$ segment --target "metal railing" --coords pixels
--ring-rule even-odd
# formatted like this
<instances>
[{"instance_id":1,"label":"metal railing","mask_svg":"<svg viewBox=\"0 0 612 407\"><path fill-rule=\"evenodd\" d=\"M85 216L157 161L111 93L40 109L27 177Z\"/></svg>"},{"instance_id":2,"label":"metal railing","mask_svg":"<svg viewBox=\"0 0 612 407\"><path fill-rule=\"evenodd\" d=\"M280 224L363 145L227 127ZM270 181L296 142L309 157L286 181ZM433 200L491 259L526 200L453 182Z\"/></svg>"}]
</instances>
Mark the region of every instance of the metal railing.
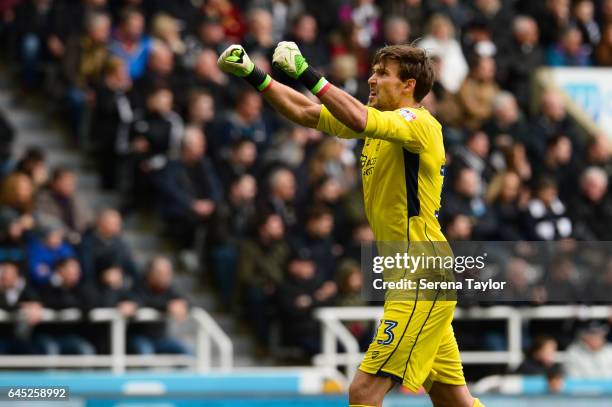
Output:
<instances>
[{"instance_id":1,"label":"metal railing","mask_svg":"<svg viewBox=\"0 0 612 407\"><path fill-rule=\"evenodd\" d=\"M523 333L523 323L528 320L541 319L551 320L572 318L585 319L606 319L612 315L612 309L608 306L560 305L556 306L523 307L497 306L485 308L455 309L455 320L497 320L506 321L506 330L508 349L504 351L461 351L461 357L464 364L507 364L510 369L517 368L523 359L522 339ZM383 307L325 307L317 310L315 314L322 324L322 352L313 358L313 363L318 366L339 368L346 365L346 377L352 379L364 354L359 351L359 343L342 322L359 321L379 321L383 314ZM564 352L559 352L559 359L563 360ZM338 349L338 344L344 350L341 354Z\"/></svg>"},{"instance_id":2,"label":"metal railing","mask_svg":"<svg viewBox=\"0 0 612 407\"><path fill-rule=\"evenodd\" d=\"M189 319L195 322L197 328L196 335L196 348L195 357L186 355L156 355L152 357L144 355L126 355L126 334L128 323L133 322L143 323L164 321L167 317L163 313L151 308L140 308L133 317L126 319L115 308L99 308L89 311L86 321L94 323L109 323L110 329L111 351L109 355L0 355L0 367L7 368L98 367L108 367L115 373L123 373L127 367L156 367L179 366L189 367L199 372L209 371L213 366L214 355L218 356L218 369L225 371L231 370L233 366L233 344L228 335L224 332L216 321L205 310L196 307L191 309ZM77 309L68 309L56 311L45 309L42 316L42 323L69 323L83 320L83 313ZM18 322L20 316L19 312L11 313L0 310L0 323ZM212 353L215 345L219 353Z\"/></svg>"}]
</instances>

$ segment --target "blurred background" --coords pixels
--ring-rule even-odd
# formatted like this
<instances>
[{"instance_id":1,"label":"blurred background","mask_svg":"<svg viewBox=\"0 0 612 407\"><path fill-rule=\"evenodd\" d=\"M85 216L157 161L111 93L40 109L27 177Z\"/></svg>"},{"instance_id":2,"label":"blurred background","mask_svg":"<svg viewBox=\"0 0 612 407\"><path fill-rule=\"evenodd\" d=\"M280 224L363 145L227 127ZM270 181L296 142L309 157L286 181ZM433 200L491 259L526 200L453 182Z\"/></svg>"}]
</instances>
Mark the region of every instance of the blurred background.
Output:
<instances>
[{"instance_id":1,"label":"blurred background","mask_svg":"<svg viewBox=\"0 0 612 407\"><path fill-rule=\"evenodd\" d=\"M270 67L270 56L279 40L295 41L308 61L335 84L365 103L371 57L383 45L413 43L428 50L434 61L437 81L423 104L442 123L448 163L439 221L450 241L543 241L575 248L576 241L612 241L612 203L610 195L612 115L612 0L330 0L323 2L296 0L1 0L0 5L0 318L0 385L35 383L71 384L87 405L115 405L110 401L87 401L91 392L115 395L216 394L219 404L234 392L300 394L341 393L328 399L276 400L277 404L342 405L347 384L381 314L361 297L361 245L374 241L363 210L359 163L360 142L336 139L286 122L267 105L256 91L217 69L217 55L231 43L241 43L257 65L276 79L300 89L299 85ZM601 395L572 405L606 405L612 392L611 314L612 261L604 254L585 277L569 255L553 258L536 271L525 246L499 264L500 273L530 291L528 302L496 304L473 298L461 301L454 327L464 356L466 377L479 393L528 394L527 398L493 399L486 405L561 405L558 398L528 398L550 393ZM397 402L428 405L422 396L401 395ZM107 371L124 374L111 383Z\"/></svg>"}]
</instances>

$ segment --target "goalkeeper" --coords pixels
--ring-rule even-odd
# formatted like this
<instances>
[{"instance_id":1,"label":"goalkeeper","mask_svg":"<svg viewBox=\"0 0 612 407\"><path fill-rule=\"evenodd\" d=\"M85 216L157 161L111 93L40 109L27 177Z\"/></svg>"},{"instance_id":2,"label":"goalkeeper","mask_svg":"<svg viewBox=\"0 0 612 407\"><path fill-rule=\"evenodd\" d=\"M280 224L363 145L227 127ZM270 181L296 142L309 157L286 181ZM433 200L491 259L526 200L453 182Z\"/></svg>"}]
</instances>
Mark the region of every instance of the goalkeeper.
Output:
<instances>
[{"instance_id":1,"label":"goalkeeper","mask_svg":"<svg viewBox=\"0 0 612 407\"><path fill-rule=\"evenodd\" d=\"M318 97L322 104L315 103L304 95L278 82L256 67L240 45L232 45L219 56L218 65L224 71L243 78L256 88L279 113L295 123L343 138L358 138L364 140L361 162L365 210L377 241L398 242L446 242L437 219L444 174L445 156L441 126L419 103L431 90L434 78L432 65L424 50L406 45L387 46L379 50L374 57L372 74L368 80L370 92L367 106L333 85L308 65L294 42L280 42L275 51L272 63L291 77L299 81ZM482 406L479 400L472 397L466 386L458 348L451 325L456 301L436 301L438 295L427 300L419 299L418 291L414 301L386 301L380 326L350 386L348 403L352 406L380 406L385 395L396 382L416 392L423 385L435 406L469 407Z\"/></svg>"}]
</instances>

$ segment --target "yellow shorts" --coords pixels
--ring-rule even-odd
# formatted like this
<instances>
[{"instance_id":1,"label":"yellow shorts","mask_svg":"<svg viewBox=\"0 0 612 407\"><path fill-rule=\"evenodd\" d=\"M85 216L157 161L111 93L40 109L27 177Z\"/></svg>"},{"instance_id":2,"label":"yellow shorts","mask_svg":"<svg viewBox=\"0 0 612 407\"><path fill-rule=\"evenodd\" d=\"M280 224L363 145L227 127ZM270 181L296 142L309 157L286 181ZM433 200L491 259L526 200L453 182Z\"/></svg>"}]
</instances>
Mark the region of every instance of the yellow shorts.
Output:
<instances>
[{"instance_id":1,"label":"yellow shorts","mask_svg":"<svg viewBox=\"0 0 612 407\"><path fill-rule=\"evenodd\" d=\"M360 366L360 370L364 372L390 378L415 392L422 386L428 391L434 381L455 385L466 385L458 347L451 324L456 303L455 301L431 301L411 302L389 301L385 303L384 314L374 339L370 345Z\"/></svg>"}]
</instances>

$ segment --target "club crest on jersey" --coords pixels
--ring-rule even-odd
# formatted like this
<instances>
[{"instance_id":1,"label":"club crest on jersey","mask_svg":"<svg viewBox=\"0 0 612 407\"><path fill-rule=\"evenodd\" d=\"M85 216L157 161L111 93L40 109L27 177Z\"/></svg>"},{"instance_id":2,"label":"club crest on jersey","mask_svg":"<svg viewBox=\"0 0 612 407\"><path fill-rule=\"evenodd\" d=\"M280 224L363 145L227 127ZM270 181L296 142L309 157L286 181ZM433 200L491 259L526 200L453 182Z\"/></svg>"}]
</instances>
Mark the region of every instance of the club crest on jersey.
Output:
<instances>
[{"instance_id":1,"label":"club crest on jersey","mask_svg":"<svg viewBox=\"0 0 612 407\"><path fill-rule=\"evenodd\" d=\"M406 121L411 121L417 118L417 116L411 111L407 109L401 109L400 108L399 113Z\"/></svg>"}]
</instances>

